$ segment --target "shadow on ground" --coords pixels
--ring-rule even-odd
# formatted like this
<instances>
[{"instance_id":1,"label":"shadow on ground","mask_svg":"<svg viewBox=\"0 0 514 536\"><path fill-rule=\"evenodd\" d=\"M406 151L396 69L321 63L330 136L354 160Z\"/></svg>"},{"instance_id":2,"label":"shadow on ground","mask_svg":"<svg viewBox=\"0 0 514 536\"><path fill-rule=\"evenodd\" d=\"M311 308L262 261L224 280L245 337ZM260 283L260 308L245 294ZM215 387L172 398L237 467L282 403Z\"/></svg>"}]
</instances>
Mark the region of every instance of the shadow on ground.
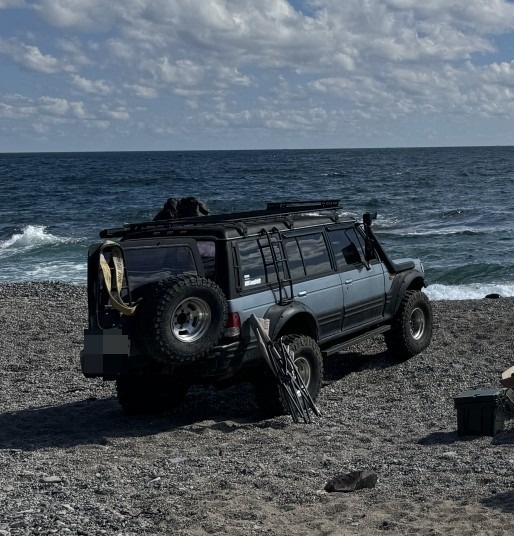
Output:
<instances>
[{"instance_id":1,"label":"shadow on ground","mask_svg":"<svg viewBox=\"0 0 514 536\"><path fill-rule=\"evenodd\" d=\"M505 512L505 513L514 514L514 490L510 490L506 492L498 493L494 494L489 497L482 499L481 503L485 506L491 508Z\"/></svg>"},{"instance_id":2,"label":"shadow on ground","mask_svg":"<svg viewBox=\"0 0 514 536\"><path fill-rule=\"evenodd\" d=\"M166 415L134 418L124 416L116 398L101 399L91 398L57 405L29 408L0 414L0 449L16 449L28 451L54 447L67 448L85 444L107 444L109 437L135 437L151 435L191 425L200 432L209 427L227 434L246 426L266 428L271 427L282 428L292 423L289 416L272 419L263 418L256 405L252 387L246 383L220 391L210 388L191 388L185 403L180 409ZM325 380L329 382L336 381L351 373L367 369L383 369L396 364L385 351L373 354L347 353L325 359Z\"/></svg>"},{"instance_id":3,"label":"shadow on ground","mask_svg":"<svg viewBox=\"0 0 514 536\"><path fill-rule=\"evenodd\" d=\"M68 448L85 444L107 444L109 437L134 437L151 435L193 424L197 424L201 428L209 427L227 433L246 426L281 426L279 419L263 420L255 405L253 395L248 385L241 385L221 392L208 389L193 389L183 407L166 415L131 418L124 416L116 398L101 399L91 398L59 405L31 408L0 414L0 449L17 449L29 451L53 447ZM202 421L211 421L206 424Z\"/></svg>"},{"instance_id":4,"label":"shadow on ground","mask_svg":"<svg viewBox=\"0 0 514 536\"><path fill-rule=\"evenodd\" d=\"M337 354L324 358L324 378L326 382L337 381L352 373L364 370L382 370L399 364L392 357L390 353L386 351L382 351L376 353L368 354L356 352L347 352Z\"/></svg>"},{"instance_id":5,"label":"shadow on ground","mask_svg":"<svg viewBox=\"0 0 514 536\"><path fill-rule=\"evenodd\" d=\"M459 442L469 442L484 437L484 436L489 438L492 445L507 445L514 444L514 421L510 420L505 422L504 429L495 436L481 435L467 435L459 436L456 430L450 432L446 431L438 432L434 432L419 440L417 444L426 445L430 445L439 444L446 445Z\"/></svg>"}]
</instances>

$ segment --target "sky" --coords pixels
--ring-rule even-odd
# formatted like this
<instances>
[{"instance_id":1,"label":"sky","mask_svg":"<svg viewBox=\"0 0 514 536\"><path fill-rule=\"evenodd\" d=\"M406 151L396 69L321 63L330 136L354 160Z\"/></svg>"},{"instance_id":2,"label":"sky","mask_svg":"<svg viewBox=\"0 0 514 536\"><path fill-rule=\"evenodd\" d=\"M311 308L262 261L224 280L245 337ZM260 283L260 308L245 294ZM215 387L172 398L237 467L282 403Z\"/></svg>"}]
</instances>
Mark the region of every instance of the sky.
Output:
<instances>
[{"instance_id":1,"label":"sky","mask_svg":"<svg viewBox=\"0 0 514 536\"><path fill-rule=\"evenodd\" d=\"M514 145L514 1L491 0L0 0L0 152L146 150L269 149L497 145Z\"/></svg>"}]
</instances>

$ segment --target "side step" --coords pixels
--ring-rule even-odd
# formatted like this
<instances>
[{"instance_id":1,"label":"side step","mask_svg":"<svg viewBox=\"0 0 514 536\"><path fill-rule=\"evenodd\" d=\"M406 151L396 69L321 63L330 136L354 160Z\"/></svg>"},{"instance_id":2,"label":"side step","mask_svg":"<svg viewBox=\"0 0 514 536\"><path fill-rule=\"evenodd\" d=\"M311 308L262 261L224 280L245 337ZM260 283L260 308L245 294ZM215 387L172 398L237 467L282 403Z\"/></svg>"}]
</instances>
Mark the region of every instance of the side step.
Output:
<instances>
[{"instance_id":1,"label":"side step","mask_svg":"<svg viewBox=\"0 0 514 536\"><path fill-rule=\"evenodd\" d=\"M344 342L337 344L325 350L322 350L323 357L329 356L339 352L355 344L363 341L367 339L378 335L390 330L392 326L388 325L384 325L344 341Z\"/></svg>"}]
</instances>

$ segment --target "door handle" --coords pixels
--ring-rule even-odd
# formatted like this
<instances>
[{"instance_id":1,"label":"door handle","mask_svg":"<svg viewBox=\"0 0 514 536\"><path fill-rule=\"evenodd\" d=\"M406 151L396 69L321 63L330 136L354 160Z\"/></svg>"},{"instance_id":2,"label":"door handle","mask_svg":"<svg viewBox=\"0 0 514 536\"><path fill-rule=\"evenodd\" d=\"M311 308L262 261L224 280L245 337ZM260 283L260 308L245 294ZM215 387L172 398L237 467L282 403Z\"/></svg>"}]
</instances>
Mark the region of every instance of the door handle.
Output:
<instances>
[{"instance_id":1,"label":"door handle","mask_svg":"<svg viewBox=\"0 0 514 536\"><path fill-rule=\"evenodd\" d=\"M350 284L354 281L351 279L347 279L346 281L345 279L345 284Z\"/></svg>"},{"instance_id":2,"label":"door handle","mask_svg":"<svg viewBox=\"0 0 514 536\"><path fill-rule=\"evenodd\" d=\"M298 294L299 297L302 297L307 295L307 291L299 291Z\"/></svg>"}]
</instances>

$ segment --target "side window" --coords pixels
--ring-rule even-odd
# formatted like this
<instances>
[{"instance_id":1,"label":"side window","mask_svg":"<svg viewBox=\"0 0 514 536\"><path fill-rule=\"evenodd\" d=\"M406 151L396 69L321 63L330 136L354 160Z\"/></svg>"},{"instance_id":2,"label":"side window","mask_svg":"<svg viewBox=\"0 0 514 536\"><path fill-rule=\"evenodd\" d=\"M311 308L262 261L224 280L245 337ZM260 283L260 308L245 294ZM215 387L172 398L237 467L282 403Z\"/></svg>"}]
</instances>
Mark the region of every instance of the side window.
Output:
<instances>
[{"instance_id":1,"label":"side window","mask_svg":"<svg viewBox=\"0 0 514 536\"><path fill-rule=\"evenodd\" d=\"M298 279L305 277L306 273L304 268L303 261L300 251L298 243L296 238L289 238L285 240L285 245L288 261L290 273L293 280Z\"/></svg>"},{"instance_id":2,"label":"side window","mask_svg":"<svg viewBox=\"0 0 514 536\"><path fill-rule=\"evenodd\" d=\"M215 245L214 241L208 240L198 240L197 243L198 249L204 266L205 276L208 278L214 279L215 273Z\"/></svg>"},{"instance_id":3,"label":"side window","mask_svg":"<svg viewBox=\"0 0 514 536\"><path fill-rule=\"evenodd\" d=\"M275 266L273 262L272 253L267 239L247 239L238 242L239 254L241 266L241 286L245 289L264 284L274 283L278 280ZM282 256L278 242L273 241L272 245L275 249L276 257L280 259ZM283 278L282 271L282 263L278 264L279 275Z\"/></svg>"},{"instance_id":4,"label":"side window","mask_svg":"<svg viewBox=\"0 0 514 536\"><path fill-rule=\"evenodd\" d=\"M354 228L349 228L347 229L339 229L330 231L329 236L333 247L338 269L342 270L349 266L363 263L361 242L359 241Z\"/></svg>"},{"instance_id":5,"label":"side window","mask_svg":"<svg viewBox=\"0 0 514 536\"><path fill-rule=\"evenodd\" d=\"M360 244L363 257L364 257L365 247L365 239L364 232L361 227L357 227L359 228L354 229L355 234L359 243ZM378 258L376 252L377 251L372 251L372 256L370 260Z\"/></svg>"},{"instance_id":6,"label":"side window","mask_svg":"<svg viewBox=\"0 0 514 536\"><path fill-rule=\"evenodd\" d=\"M309 234L311 235L299 236L296 238L301 254L305 271L308 276L314 276L326 273L332 271L332 268L329 255L323 234L321 233Z\"/></svg>"}]
</instances>

